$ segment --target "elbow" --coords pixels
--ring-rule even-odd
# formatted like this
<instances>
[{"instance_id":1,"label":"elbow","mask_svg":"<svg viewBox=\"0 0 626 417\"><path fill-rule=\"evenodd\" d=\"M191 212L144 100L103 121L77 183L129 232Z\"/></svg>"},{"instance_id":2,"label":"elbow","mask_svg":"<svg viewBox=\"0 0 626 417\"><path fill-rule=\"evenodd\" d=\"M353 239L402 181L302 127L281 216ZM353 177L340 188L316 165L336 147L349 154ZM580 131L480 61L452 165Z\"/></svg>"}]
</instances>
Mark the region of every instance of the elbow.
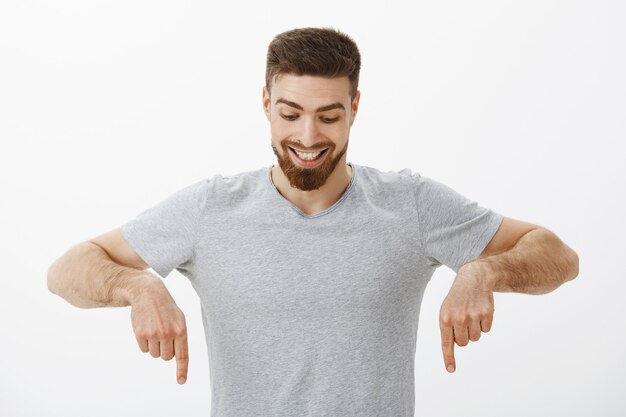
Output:
<instances>
[{"instance_id":1,"label":"elbow","mask_svg":"<svg viewBox=\"0 0 626 417\"><path fill-rule=\"evenodd\" d=\"M562 243L561 258L563 260L561 265L562 277L563 283L575 279L579 274L579 258L577 253L570 247L564 243Z\"/></svg>"},{"instance_id":2,"label":"elbow","mask_svg":"<svg viewBox=\"0 0 626 417\"><path fill-rule=\"evenodd\" d=\"M48 267L47 274L47 287L50 292L56 295L58 295L64 298L64 293L67 293L66 289L70 284L68 277L69 266L73 264L73 257L78 255L73 255L75 248L80 245L76 245L65 252Z\"/></svg>"},{"instance_id":3,"label":"elbow","mask_svg":"<svg viewBox=\"0 0 626 417\"><path fill-rule=\"evenodd\" d=\"M579 274L579 259L578 255L575 251L570 248L569 249L570 253L569 260L570 272L568 276L568 280L572 280L578 276Z\"/></svg>"},{"instance_id":4,"label":"elbow","mask_svg":"<svg viewBox=\"0 0 626 417\"><path fill-rule=\"evenodd\" d=\"M48 268L47 275L47 287L50 292L54 294L59 295L59 288L58 281L56 277L56 267L58 260L57 260Z\"/></svg>"},{"instance_id":5,"label":"elbow","mask_svg":"<svg viewBox=\"0 0 626 417\"><path fill-rule=\"evenodd\" d=\"M64 287L68 284L63 282L64 277L67 275L64 269L66 264L64 256L61 256L52 263L49 267L47 271L47 287L50 292L63 298L64 298Z\"/></svg>"}]
</instances>

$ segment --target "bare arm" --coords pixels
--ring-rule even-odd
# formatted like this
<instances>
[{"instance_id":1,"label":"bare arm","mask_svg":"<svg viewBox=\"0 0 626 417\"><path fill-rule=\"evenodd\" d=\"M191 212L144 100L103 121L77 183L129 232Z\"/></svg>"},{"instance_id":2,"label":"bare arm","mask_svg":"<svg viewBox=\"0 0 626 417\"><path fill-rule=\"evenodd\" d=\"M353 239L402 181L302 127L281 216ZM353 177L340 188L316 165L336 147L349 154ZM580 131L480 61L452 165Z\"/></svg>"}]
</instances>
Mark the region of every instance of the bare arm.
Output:
<instances>
[{"instance_id":1,"label":"bare arm","mask_svg":"<svg viewBox=\"0 0 626 417\"><path fill-rule=\"evenodd\" d=\"M107 307L119 307L131 305L134 298L148 287L168 291L159 278L150 272L135 268L121 265L113 261L104 249L94 243L87 241L75 245L53 263L48 269L47 284L50 291L60 296L73 305L82 308Z\"/></svg>"},{"instance_id":2,"label":"bare arm","mask_svg":"<svg viewBox=\"0 0 626 417\"><path fill-rule=\"evenodd\" d=\"M578 255L555 234L550 230L543 228L538 228L523 235L517 242L514 247L502 253L480 258L463 266L462 270L471 269L470 275L484 279L487 286L494 292L516 292L536 295L545 294L557 289L560 285L577 277L579 272L579 262Z\"/></svg>"},{"instance_id":3,"label":"bare arm","mask_svg":"<svg viewBox=\"0 0 626 417\"><path fill-rule=\"evenodd\" d=\"M177 368L177 381L181 384L186 382L188 365L188 354L186 321L184 315L159 277L144 270L149 267L124 240L119 229L115 229L92 240L80 243L72 247L49 267L47 278L48 289L73 305L82 308L131 306L131 321L137 342L142 352L149 352L154 357L168 361L176 356Z\"/></svg>"},{"instance_id":4,"label":"bare arm","mask_svg":"<svg viewBox=\"0 0 626 417\"><path fill-rule=\"evenodd\" d=\"M444 361L449 372L454 372L456 365L454 354L454 341L460 346L465 346L471 341L478 341L482 332L488 332L492 325L494 309L493 292L516 292L536 295L549 293L564 283L577 277L579 272L579 260L576 252L560 240L558 236L547 229L540 227L523 234L512 248L503 251L497 250L486 250L480 258L464 265L458 270L457 275L440 311L440 326ZM507 231L494 240L493 249L509 240ZM511 231L514 236L520 229L513 223Z\"/></svg>"}]
</instances>

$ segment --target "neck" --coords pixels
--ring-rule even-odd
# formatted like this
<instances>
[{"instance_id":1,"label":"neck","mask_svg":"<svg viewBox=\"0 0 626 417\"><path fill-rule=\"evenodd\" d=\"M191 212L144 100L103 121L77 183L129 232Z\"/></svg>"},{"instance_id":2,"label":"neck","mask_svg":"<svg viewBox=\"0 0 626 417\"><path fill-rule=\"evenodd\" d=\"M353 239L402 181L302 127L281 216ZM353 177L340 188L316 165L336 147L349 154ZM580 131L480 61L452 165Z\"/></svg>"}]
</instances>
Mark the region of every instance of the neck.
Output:
<instances>
[{"instance_id":1,"label":"neck","mask_svg":"<svg viewBox=\"0 0 626 417\"><path fill-rule=\"evenodd\" d=\"M282 196L295 205L304 213L310 215L323 211L335 204L341 197L346 190L352 178L353 173L351 168L343 158L328 178L325 184L317 190L305 191L292 187L279 165L273 165L271 171L272 181Z\"/></svg>"}]
</instances>

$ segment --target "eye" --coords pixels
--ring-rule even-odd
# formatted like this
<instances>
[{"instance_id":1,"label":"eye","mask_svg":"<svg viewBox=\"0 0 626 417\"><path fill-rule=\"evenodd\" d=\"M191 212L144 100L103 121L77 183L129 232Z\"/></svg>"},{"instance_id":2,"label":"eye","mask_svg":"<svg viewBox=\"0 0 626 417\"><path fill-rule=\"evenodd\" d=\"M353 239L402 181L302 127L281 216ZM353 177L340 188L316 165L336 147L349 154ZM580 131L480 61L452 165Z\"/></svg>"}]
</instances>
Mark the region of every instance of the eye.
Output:
<instances>
[{"instance_id":1,"label":"eye","mask_svg":"<svg viewBox=\"0 0 626 417\"><path fill-rule=\"evenodd\" d=\"M332 118L324 117L320 117L323 122L328 124L333 123L339 120L339 117ZM281 117L285 119L285 120L292 121L296 120L299 116L297 115L287 115L281 114Z\"/></svg>"}]
</instances>

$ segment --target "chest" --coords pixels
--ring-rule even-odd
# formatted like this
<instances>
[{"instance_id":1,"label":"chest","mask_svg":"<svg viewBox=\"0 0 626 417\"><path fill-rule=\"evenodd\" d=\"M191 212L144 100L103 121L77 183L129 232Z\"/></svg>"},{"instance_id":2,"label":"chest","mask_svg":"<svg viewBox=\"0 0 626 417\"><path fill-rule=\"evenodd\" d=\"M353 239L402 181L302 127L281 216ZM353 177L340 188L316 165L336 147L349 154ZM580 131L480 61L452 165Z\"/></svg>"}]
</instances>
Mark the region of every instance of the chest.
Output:
<instances>
[{"instance_id":1,"label":"chest","mask_svg":"<svg viewBox=\"0 0 626 417\"><path fill-rule=\"evenodd\" d=\"M195 285L214 306L225 306L233 312L244 311L266 315L297 315L303 312L332 312L340 314L350 311L355 313L392 308L424 284L420 266L417 230L414 226L390 215L374 220L337 223L325 222L305 222L287 227L274 220L248 222L244 219L230 230L214 230L211 236L205 236L198 248L195 270Z\"/></svg>"}]
</instances>

